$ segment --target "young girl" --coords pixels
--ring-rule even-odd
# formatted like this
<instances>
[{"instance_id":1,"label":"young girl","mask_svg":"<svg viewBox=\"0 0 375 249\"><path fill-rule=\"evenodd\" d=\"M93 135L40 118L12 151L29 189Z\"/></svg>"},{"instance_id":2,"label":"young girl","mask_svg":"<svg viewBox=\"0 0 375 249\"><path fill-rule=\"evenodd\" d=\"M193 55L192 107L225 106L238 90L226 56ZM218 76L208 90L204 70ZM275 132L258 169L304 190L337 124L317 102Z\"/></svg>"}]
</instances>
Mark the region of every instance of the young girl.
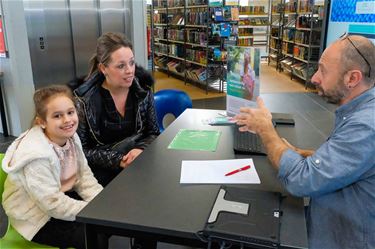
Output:
<instances>
[{"instance_id":1,"label":"young girl","mask_svg":"<svg viewBox=\"0 0 375 249\"><path fill-rule=\"evenodd\" d=\"M66 86L51 86L35 91L34 100L36 114L33 127L18 137L7 150L2 165L3 170L9 174L4 185L3 206L12 226L27 240L58 247L73 247L77 249L85 248L84 230L83 225L74 221L78 212L103 189L98 183L91 171L82 150L81 144L76 132L78 124L78 118L72 94Z\"/></svg>"}]
</instances>

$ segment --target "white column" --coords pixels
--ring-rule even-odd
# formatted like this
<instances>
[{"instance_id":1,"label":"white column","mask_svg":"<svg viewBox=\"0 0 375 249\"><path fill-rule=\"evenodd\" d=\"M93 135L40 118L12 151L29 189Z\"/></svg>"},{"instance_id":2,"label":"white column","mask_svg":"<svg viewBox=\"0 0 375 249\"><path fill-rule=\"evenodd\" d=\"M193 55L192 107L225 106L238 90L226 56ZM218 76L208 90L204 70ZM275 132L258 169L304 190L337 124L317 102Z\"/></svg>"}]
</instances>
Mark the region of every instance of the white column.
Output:
<instances>
[{"instance_id":1,"label":"white column","mask_svg":"<svg viewBox=\"0 0 375 249\"><path fill-rule=\"evenodd\" d=\"M22 132L29 128L34 114L33 101L33 94L35 90L34 85L33 78L27 33L25 14L22 0L2 0L3 10L4 25L6 29L6 36L9 54L9 58L0 58L1 65L0 69L4 72L3 79L4 79L3 92L5 101L9 131L10 135L18 136Z\"/></svg>"}]
</instances>

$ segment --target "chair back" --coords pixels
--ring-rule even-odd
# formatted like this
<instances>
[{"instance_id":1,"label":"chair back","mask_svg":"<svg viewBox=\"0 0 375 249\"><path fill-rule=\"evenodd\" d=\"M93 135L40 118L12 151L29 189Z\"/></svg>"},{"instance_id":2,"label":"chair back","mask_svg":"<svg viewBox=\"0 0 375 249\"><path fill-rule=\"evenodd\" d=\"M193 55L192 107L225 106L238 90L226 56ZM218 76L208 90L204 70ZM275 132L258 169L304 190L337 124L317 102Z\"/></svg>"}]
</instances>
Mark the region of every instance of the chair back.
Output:
<instances>
[{"instance_id":1,"label":"chair back","mask_svg":"<svg viewBox=\"0 0 375 249\"><path fill-rule=\"evenodd\" d=\"M175 120L184 110L188 108L192 108L192 101L187 93L183 91L175 89L165 89L159 91L154 94L155 105L157 117L158 124L161 132L170 124L164 124L163 120L167 114L172 114Z\"/></svg>"}]
</instances>

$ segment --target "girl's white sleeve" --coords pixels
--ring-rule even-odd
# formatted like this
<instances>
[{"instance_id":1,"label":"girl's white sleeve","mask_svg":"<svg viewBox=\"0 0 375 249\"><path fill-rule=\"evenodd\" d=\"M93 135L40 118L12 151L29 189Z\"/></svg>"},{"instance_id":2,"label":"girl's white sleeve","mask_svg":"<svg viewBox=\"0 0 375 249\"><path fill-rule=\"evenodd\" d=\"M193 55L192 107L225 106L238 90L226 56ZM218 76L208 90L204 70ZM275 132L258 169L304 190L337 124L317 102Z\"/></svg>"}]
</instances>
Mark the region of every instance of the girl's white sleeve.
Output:
<instances>
[{"instance_id":1,"label":"girl's white sleeve","mask_svg":"<svg viewBox=\"0 0 375 249\"><path fill-rule=\"evenodd\" d=\"M60 177L53 173L54 167L48 159L41 159L39 160L34 160L24 167L24 172L26 184L26 190L30 196L36 203L36 205L53 218L71 221L75 220L76 215L87 205L87 202L71 198L60 191Z\"/></svg>"}]
</instances>

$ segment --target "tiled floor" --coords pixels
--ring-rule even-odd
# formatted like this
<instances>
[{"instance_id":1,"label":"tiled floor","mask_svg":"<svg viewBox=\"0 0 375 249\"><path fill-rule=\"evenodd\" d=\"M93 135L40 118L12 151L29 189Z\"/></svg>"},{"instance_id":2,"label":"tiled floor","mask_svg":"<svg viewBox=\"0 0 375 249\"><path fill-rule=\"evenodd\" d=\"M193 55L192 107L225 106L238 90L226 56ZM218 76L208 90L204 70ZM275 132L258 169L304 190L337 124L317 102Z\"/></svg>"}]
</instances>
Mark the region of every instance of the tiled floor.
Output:
<instances>
[{"instance_id":1,"label":"tiled floor","mask_svg":"<svg viewBox=\"0 0 375 249\"><path fill-rule=\"evenodd\" d=\"M260 92L263 93L292 92L306 92L313 91L310 89L305 89L304 83L298 79L291 80L290 74L276 71L275 66L268 66L267 63L262 63L260 69L260 83L261 81ZM197 87L191 84L186 84L182 81L173 77L161 72L156 71L154 75L156 83L155 86L155 91L163 89L171 88L178 89L182 90L188 93L192 100L201 99L206 99L220 97L225 96L225 93L219 93L214 91L210 91L206 94L205 89Z\"/></svg>"}]
</instances>

